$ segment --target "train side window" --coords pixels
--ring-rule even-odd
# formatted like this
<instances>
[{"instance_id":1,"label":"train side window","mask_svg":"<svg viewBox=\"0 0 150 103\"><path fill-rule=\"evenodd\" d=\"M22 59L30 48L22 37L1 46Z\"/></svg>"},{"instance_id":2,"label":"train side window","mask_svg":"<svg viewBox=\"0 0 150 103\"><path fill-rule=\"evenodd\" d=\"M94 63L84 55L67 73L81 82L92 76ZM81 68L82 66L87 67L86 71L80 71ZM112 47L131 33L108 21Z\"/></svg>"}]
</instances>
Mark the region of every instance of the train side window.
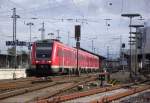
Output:
<instances>
[{"instance_id":1,"label":"train side window","mask_svg":"<svg viewBox=\"0 0 150 103\"><path fill-rule=\"evenodd\" d=\"M59 56L60 49L58 47L57 56Z\"/></svg>"},{"instance_id":2,"label":"train side window","mask_svg":"<svg viewBox=\"0 0 150 103\"><path fill-rule=\"evenodd\" d=\"M60 56L61 58L62 54L62 49L58 48L58 51L57 56Z\"/></svg>"},{"instance_id":3,"label":"train side window","mask_svg":"<svg viewBox=\"0 0 150 103\"><path fill-rule=\"evenodd\" d=\"M57 56L60 56L60 49L58 47Z\"/></svg>"},{"instance_id":4,"label":"train side window","mask_svg":"<svg viewBox=\"0 0 150 103\"><path fill-rule=\"evenodd\" d=\"M66 50L64 50L64 55L66 58L67 55Z\"/></svg>"},{"instance_id":5,"label":"train side window","mask_svg":"<svg viewBox=\"0 0 150 103\"><path fill-rule=\"evenodd\" d=\"M73 51L69 51L69 57L71 57L71 52Z\"/></svg>"}]
</instances>

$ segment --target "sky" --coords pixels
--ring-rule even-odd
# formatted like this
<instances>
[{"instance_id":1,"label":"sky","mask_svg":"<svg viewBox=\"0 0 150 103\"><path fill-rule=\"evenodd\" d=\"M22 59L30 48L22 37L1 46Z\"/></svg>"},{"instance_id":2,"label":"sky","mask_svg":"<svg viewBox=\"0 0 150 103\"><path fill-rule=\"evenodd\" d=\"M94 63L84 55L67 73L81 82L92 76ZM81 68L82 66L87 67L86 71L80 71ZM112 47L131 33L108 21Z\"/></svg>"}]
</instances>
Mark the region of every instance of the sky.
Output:
<instances>
[{"instance_id":1,"label":"sky","mask_svg":"<svg viewBox=\"0 0 150 103\"><path fill-rule=\"evenodd\" d=\"M0 47L1 53L6 51L8 47L5 46L5 41L12 41L12 17L11 19L12 13L12 8L16 8L17 14L21 17L17 21L17 39L21 41L29 41L29 26L25 25L29 22L33 22L34 24L31 29L32 37L32 41L41 39L41 33L39 30L42 26L42 22L46 23L45 24L45 38L47 39L52 38L56 38L59 30L59 34L63 43L75 47L74 30L74 25L81 25L81 47L90 51L92 51L92 42L93 40L93 45L95 49L95 52L106 57L108 45L109 49L110 56L118 56L120 48L120 41L126 44L126 48L128 48L129 34L129 19L127 18L121 17L121 14L126 13L138 13L142 15L143 21L138 20L139 17L133 19L133 24L144 24L144 22L148 22L150 17L150 0L0 0L0 41L1 45ZM47 34L50 33L54 33L53 37ZM21 49L18 47L18 51ZM110 26L106 25L110 24ZM112 20L105 20L110 19ZM22 47L25 48L27 47Z\"/></svg>"}]
</instances>

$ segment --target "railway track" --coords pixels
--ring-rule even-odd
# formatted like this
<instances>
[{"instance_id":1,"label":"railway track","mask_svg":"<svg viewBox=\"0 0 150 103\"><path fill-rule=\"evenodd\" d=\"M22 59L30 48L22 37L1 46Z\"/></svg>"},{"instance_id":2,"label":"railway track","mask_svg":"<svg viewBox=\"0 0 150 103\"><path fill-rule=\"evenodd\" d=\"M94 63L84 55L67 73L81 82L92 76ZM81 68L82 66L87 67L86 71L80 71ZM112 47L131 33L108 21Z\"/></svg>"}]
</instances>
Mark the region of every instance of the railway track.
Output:
<instances>
[{"instance_id":1,"label":"railway track","mask_svg":"<svg viewBox=\"0 0 150 103\"><path fill-rule=\"evenodd\" d=\"M2 80L0 83L0 93L7 91L9 91L13 90L27 87L32 86L36 84L38 84L46 82L59 81L69 78L72 79L70 78L75 78L78 76L74 75L65 75L63 76L50 76L46 78L38 78L34 77L22 78L14 80L4 80L6 81ZM88 75L92 75L94 74L90 74ZM87 75L82 75L85 76Z\"/></svg>"},{"instance_id":2,"label":"railway track","mask_svg":"<svg viewBox=\"0 0 150 103\"><path fill-rule=\"evenodd\" d=\"M24 103L32 102L34 101L38 101L38 103L54 103L56 102L51 100L54 100L63 102L68 100L70 101L73 99L77 98L81 98L83 97L101 93L108 92L108 93L114 90L119 91L119 89L126 88L137 85L139 85L139 83L135 83L137 84L132 83L127 85L119 85L111 87L103 88L97 88L87 91L79 93L79 92L71 94L65 95L65 92L71 90L79 85L84 84L86 83L97 79L97 75L89 74L91 75L84 75L80 77L72 76L59 76L51 78L46 79L36 78L35 79L33 78L22 80L18 80L16 83L22 85L26 83L22 83L26 81L30 84L28 85L27 83L27 85L23 87L19 87L19 86L14 89L11 88L9 91L1 92L0 93L0 102L3 103L20 103L21 100ZM15 82L4 82L7 83L13 83L15 84ZM91 101L89 102L95 102L93 101L95 100ZM140 83L144 83L145 82L140 82ZM51 99L46 99L49 98ZM68 103L70 103L69 101Z\"/></svg>"},{"instance_id":3,"label":"railway track","mask_svg":"<svg viewBox=\"0 0 150 103\"><path fill-rule=\"evenodd\" d=\"M131 89L126 89L123 91L118 91L117 93L110 95L108 95L104 97L100 98L96 100L90 101L90 103L107 103L105 102L109 103L116 100L129 96L143 91L150 89L150 86L146 85L147 86L142 86L130 88Z\"/></svg>"},{"instance_id":4,"label":"railway track","mask_svg":"<svg viewBox=\"0 0 150 103\"><path fill-rule=\"evenodd\" d=\"M97 88L90 90L82 92L78 92L65 95L58 96L51 98L43 100L38 101L38 103L58 103L62 102L71 103L81 103L79 102L85 103L83 102L88 103L86 102L95 103L106 103L107 99L108 101L108 102L122 98L126 96L134 94L145 90L150 89L149 82L148 83L146 82L141 82L137 83L134 83L122 85L117 85L117 86L101 88ZM141 83L144 83L144 85L141 85Z\"/></svg>"},{"instance_id":5,"label":"railway track","mask_svg":"<svg viewBox=\"0 0 150 103\"><path fill-rule=\"evenodd\" d=\"M48 97L56 96L58 94L63 92L67 90L75 87L86 82L90 81L94 79L96 79L96 75L93 77L91 77L91 75L85 75L81 77L69 77L69 78L65 76L61 79L57 78L53 78L52 80L56 80L58 81L45 82L36 84L37 80L34 80L33 86L27 85L31 87L27 87L16 89L11 90L13 91L8 91L1 93L0 94L0 102L5 103L21 103L19 102L20 100L24 103L25 102L29 102L41 99L50 98Z\"/></svg>"},{"instance_id":6,"label":"railway track","mask_svg":"<svg viewBox=\"0 0 150 103\"><path fill-rule=\"evenodd\" d=\"M39 78L31 77L33 78L26 78L22 79L14 80L5 81L0 83L0 93L3 93L4 92L13 90L27 87L34 85L36 85L33 83L38 83L46 81L49 82L47 81L51 81L51 79L43 80L45 79Z\"/></svg>"}]
</instances>

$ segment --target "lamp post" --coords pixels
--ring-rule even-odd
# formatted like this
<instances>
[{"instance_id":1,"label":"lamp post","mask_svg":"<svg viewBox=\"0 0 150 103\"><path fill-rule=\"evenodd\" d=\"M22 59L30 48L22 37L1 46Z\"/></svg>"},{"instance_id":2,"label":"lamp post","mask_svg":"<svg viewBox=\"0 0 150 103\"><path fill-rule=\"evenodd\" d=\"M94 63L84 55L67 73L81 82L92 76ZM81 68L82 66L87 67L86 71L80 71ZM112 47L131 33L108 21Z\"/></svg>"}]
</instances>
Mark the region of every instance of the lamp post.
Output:
<instances>
[{"instance_id":1,"label":"lamp post","mask_svg":"<svg viewBox=\"0 0 150 103\"><path fill-rule=\"evenodd\" d=\"M11 9L13 10L13 14L11 18L13 18L13 42L15 42L14 49L14 58L15 56L14 60L15 64L14 63L15 70L17 67L17 57L16 48L17 44L16 41L17 43L16 34L16 23L17 25L16 21L17 23L17 18L21 18L20 17L19 15L16 15L16 8Z\"/></svg>"},{"instance_id":2,"label":"lamp post","mask_svg":"<svg viewBox=\"0 0 150 103\"><path fill-rule=\"evenodd\" d=\"M29 48L29 65L30 67L31 54L31 27L35 24L31 22L30 22L25 25L29 26L30 34L29 45L28 50Z\"/></svg>"},{"instance_id":3,"label":"lamp post","mask_svg":"<svg viewBox=\"0 0 150 103\"><path fill-rule=\"evenodd\" d=\"M136 41L135 46L135 75L137 75L138 65L137 66L138 62L138 55L137 51L138 47L138 36L136 35L142 35L140 34L142 33L138 32L138 28L143 27L145 26L143 25L129 25L129 27L133 27L136 28L136 32L130 32L134 34L135 34L135 43Z\"/></svg>"},{"instance_id":4,"label":"lamp post","mask_svg":"<svg viewBox=\"0 0 150 103\"><path fill-rule=\"evenodd\" d=\"M70 32L68 30L68 43L67 43L69 46L70 42Z\"/></svg>"},{"instance_id":5,"label":"lamp post","mask_svg":"<svg viewBox=\"0 0 150 103\"><path fill-rule=\"evenodd\" d=\"M136 17L140 16L140 14L121 14L122 17L128 17L130 20L129 26L130 25L132 24L132 20L135 16ZM130 60L129 65L130 76L129 74L130 78L132 78L132 55L131 57L132 53L132 49L131 51L132 47L131 49L131 43L130 43L129 42L130 46L130 57L129 62ZM130 36L131 38L131 35L132 30L130 26L130 30L129 34L130 32ZM131 42L131 39L130 37L130 42Z\"/></svg>"},{"instance_id":6,"label":"lamp post","mask_svg":"<svg viewBox=\"0 0 150 103\"><path fill-rule=\"evenodd\" d=\"M92 51L94 54L94 40L98 38L96 37L92 37L94 38L88 38L90 39L92 44L91 45Z\"/></svg>"},{"instance_id":7,"label":"lamp post","mask_svg":"<svg viewBox=\"0 0 150 103\"><path fill-rule=\"evenodd\" d=\"M123 68L124 71L124 68L123 64L124 66L123 61L123 57L124 59L122 52L123 54L122 41L122 36L120 34L120 37L113 38L111 39L116 39L120 40L120 49L119 53L120 61L120 67Z\"/></svg>"},{"instance_id":8,"label":"lamp post","mask_svg":"<svg viewBox=\"0 0 150 103\"><path fill-rule=\"evenodd\" d=\"M109 62L109 46L107 46L107 59Z\"/></svg>"},{"instance_id":9,"label":"lamp post","mask_svg":"<svg viewBox=\"0 0 150 103\"><path fill-rule=\"evenodd\" d=\"M45 38L45 24L46 23L42 22L42 27L38 30L41 31L41 40L44 40Z\"/></svg>"},{"instance_id":10,"label":"lamp post","mask_svg":"<svg viewBox=\"0 0 150 103\"><path fill-rule=\"evenodd\" d=\"M121 52L122 54L122 36L120 34L120 37L116 37L111 39L114 40L120 40L120 52L119 50L120 54L119 52L120 58L122 61L121 56L122 58Z\"/></svg>"},{"instance_id":11,"label":"lamp post","mask_svg":"<svg viewBox=\"0 0 150 103\"><path fill-rule=\"evenodd\" d=\"M16 15L16 8L11 9L13 10L13 14L11 18L13 18L13 42L16 44L13 46L14 50L14 54L13 52L14 56L14 67L16 71L17 65L18 67L17 60L17 51L16 53L17 49L16 51L17 44L16 33L16 23L17 25L16 21L17 23L17 18L21 18L20 17L19 15ZM13 79L16 79L16 75L14 70L13 77Z\"/></svg>"},{"instance_id":12,"label":"lamp post","mask_svg":"<svg viewBox=\"0 0 150 103\"><path fill-rule=\"evenodd\" d=\"M60 35L58 34L60 34L60 30L58 29L57 31L56 29L57 35L56 39L59 40L61 39Z\"/></svg>"},{"instance_id":13,"label":"lamp post","mask_svg":"<svg viewBox=\"0 0 150 103\"><path fill-rule=\"evenodd\" d=\"M30 41L29 41L31 44L31 27L35 24L31 22L30 22L25 25L29 26L30 34Z\"/></svg>"}]
</instances>

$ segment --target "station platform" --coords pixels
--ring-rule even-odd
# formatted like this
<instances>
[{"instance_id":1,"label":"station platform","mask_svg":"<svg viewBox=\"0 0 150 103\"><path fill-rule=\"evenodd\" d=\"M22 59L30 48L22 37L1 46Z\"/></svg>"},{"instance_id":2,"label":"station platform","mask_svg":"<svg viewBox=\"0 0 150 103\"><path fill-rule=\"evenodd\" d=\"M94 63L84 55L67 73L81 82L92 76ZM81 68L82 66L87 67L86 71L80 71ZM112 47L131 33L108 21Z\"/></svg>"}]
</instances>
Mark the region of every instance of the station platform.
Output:
<instances>
[{"instance_id":1,"label":"station platform","mask_svg":"<svg viewBox=\"0 0 150 103\"><path fill-rule=\"evenodd\" d=\"M25 68L16 68L18 69L10 68L0 68L0 79L7 79L20 78L26 78Z\"/></svg>"}]
</instances>

